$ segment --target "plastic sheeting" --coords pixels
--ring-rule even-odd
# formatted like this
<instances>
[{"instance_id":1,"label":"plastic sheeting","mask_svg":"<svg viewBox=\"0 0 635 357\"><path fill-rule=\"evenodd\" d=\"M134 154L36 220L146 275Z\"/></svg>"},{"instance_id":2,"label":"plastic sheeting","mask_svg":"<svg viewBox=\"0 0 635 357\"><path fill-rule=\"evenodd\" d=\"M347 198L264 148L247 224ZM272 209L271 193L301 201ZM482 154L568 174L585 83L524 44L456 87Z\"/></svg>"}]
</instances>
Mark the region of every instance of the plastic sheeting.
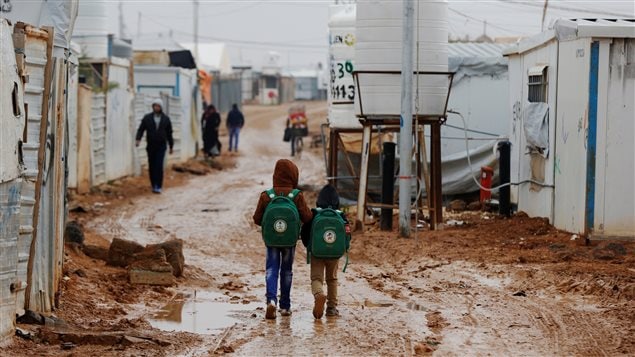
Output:
<instances>
[{"instance_id":1,"label":"plastic sheeting","mask_svg":"<svg viewBox=\"0 0 635 357\"><path fill-rule=\"evenodd\" d=\"M485 58L481 57L449 57L448 64L450 72L455 72L453 82L453 86L455 86L465 78L475 76L500 76L506 74L508 70L507 58L500 56L502 57L489 57Z\"/></svg>"},{"instance_id":2,"label":"plastic sheeting","mask_svg":"<svg viewBox=\"0 0 635 357\"><path fill-rule=\"evenodd\" d=\"M498 141L493 140L473 150L470 150L470 157L472 164L472 172L470 169L467 159L467 152L461 152L451 155L442 157L442 191L444 195L451 195L477 191L479 189L472 177L479 179L480 175L480 168L484 166L495 167L497 161L494 149Z\"/></svg>"},{"instance_id":3,"label":"plastic sheeting","mask_svg":"<svg viewBox=\"0 0 635 357\"><path fill-rule=\"evenodd\" d=\"M20 21L24 22L36 27L52 26L54 29L54 46L69 49L71 45L71 37L77 16L79 5L79 0L49 1L44 0L36 1L13 1L11 11L1 15L11 20L14 24Z\"/></svg>"},{"instance_id":4,"label":"plastic sheeting","mask_svg":"<svg viewBox=\"0 0 635 357\"><path fill-rule=\"evenodd\" d=\"M528 148L532 151L537 151L547 156L547 150L549 146L549 107L547 103L527 103L525 106L523 116L523 125Z\"/></svg>"}]
</instances>

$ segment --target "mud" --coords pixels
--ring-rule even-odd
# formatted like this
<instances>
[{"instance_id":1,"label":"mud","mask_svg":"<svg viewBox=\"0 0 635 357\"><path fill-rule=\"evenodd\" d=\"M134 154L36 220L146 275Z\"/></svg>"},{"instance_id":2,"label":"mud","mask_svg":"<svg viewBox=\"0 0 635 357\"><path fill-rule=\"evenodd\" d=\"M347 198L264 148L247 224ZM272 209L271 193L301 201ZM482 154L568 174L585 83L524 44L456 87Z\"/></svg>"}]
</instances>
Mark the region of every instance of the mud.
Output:
<instances>
[{"instance_id":1,"label":"mud","mask_svg":"<svg viewBox=\"0 0 635 357\"><path fill-rule=\"evenodd\" d=\"M621 242L619 247L572 240L570 234L553 229L546 221L521 215L505 220L488 213L446 213L445 218L465 222L437 232L422 231L411 239L398 239L396 233L380 232L375 226L354 234L348 271L340 274L340 318L312 318L312 297L304 247L297 246L291 317L279 317L274 321L264 321L264 248L257 228L250 221L259 193L269 187L275 159L288 156L290 149L282 140L286 107L247 107L247 125L241 136L240 154L220 157L231 162L233 167L202 176L172 172L163 195L149 195L142 179L137 186L112 185L111 193L97 192L83 203L88 212L76 214L86 229L86 243L105 246L116 237L133 240L143 245L159 243L172 238L183 239L186 266L176 288L143 288L122 282L125 271L76 253L69 254L65 271L85 270L86 278L71 274L62 294L60 316L82 327L104 330L141 330L158 338L179 335L180 344L167 346L140 344L118 350L78 345L76 353L92 354L207 355L211 352L244 355L572 355L631 355L635 353L635 244ZM305 149L301 159L295 159L300 169L302 187L313 191L325 183L321 149ZM60 353L60 346L48 347L20 340L11 352ZM312 102L308 107L311 120L325 117L326 105ZM594 251L613 252L609 259L598 259ZM307 192L312 204L316 192ZM513 296L521 290L525 296Z\"/></svg>"}]
</instances>

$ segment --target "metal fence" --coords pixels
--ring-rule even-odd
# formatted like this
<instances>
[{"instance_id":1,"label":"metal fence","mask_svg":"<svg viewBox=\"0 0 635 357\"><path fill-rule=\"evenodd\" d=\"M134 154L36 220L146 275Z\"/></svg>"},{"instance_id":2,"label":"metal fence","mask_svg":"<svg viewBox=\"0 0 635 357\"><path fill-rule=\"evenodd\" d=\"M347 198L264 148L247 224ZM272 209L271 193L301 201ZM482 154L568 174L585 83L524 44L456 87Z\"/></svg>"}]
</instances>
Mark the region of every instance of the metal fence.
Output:
<instances>
[{"instance_id":1,"label":"metal fence","mask_svg":"<svg viewBox=\"0 0 635 357\"><path fill-rule=\"evenodd\" d=\"M228 112L231 108L232 104L238 104L242 103L242 85L240 76L233 75L225 76L214 77L212 84L212 101L216 108L220 112Z\"/></svg>"},{"instance_id":2,"label":"metal fence","mask_svg":"<svg viewBox=\"0 0 635 357\"><path fill-rule=\"evenodd\" d=\"M94 93L92 98L90 135L91 139L91 165L92 185L95 186L106 182L106 137L105 133L106 127L106 96L102 93Z\"/></svg>"}]
</instances>

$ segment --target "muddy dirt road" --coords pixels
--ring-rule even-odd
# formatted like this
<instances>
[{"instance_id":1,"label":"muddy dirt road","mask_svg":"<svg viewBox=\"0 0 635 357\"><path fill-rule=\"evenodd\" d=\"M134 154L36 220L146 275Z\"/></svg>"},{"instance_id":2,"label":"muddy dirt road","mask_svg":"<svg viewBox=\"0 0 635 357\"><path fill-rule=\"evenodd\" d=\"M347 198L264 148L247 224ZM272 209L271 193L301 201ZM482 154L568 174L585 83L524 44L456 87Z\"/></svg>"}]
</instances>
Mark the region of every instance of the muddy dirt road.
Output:
<instances>
[{"instance_id":1,"label":"muddy dirt road","mask_svg":"<svg viewBox=\"0 0 635 357\"><path fill-rule=\"evenodd\" d=\"M281 141L286 108L247 107L247 126L243 132L235 168L192 179L185 185L169 188L161 195L145 195L90 219L85 227L106 238L121 237L145 244L161 242L171 237L184 239L187 269L196 271L202 283L183 282L167 292L163 291L152 299L123 306L128 319L146 321L155 329L199 334L197 339L184 339L183 345L164 353L171 355L207 355L212 351L245 355L502 355L632 355L635 351L635 262L632 245L625 245L626 253L609 260L593 260L592 249L570 241L570 236L544 225L543 221L520 218L504 221L480 213L461 217L467 225L420 235L417 240L400 240L394 235L371 231L354 234L349 268L345 274L340 273L340 317L315 321L311 315L312 303L309 274L304 247L297 248L292 295L293 317L280 317L275 321L264 321L264 246L251 218L259 193L270 186L273 167L276 159L289 156L289 146ZM321 152L305 150L301 159L295 160L301 171L300 185L318 189L324 182L324 167ZM307 106L312 119L324 118L326 106L319 103ZM127 352L132 355L144 354L142 349ZM148 354L163 354L161 350L154 349ZM511 224L523 228L507 229Z\"/></svg>"},{"instance_id":2,"label":"muddy dirt road","mask_svg":"<svg viewBox=\"0 0 635 357\"><path fill-rule=\"evenodd\" d=\"M124 235L144 244L162 241L168 236L185 240L187 262L204 270L214 278L215 291L228 301L239 299L252 310L239 315L227 341L239 355L287 355L310 354L357 355L406 355L431 351L444 355L549 355L582 354L598 355L628 353L629 325L605 311L620 305L598 304L591 297L562 295L547 289L535 291L528 298L514 289L516 276L514 268L489 266L487 270L471 262L429 258L401 261L400 257L373 252L373 246L353 244L355 253L348 273L340 274L342 318L315 321L311 315L312 300L308 270L303 249L299 245L296 260L292 299L294 314L291 318L278 318L276 322L264 321L262 310L254 310L262 305L264 290L264 250L258 233L250 220L259 193L271 185L272 168L276 159L288 156L289 147L280 140L284 119L284 108L252 108L247 111L248 125L241 137L240 155L234 170L193 180L186 186L167 190L163 195L142 198L116 215L95 220L93 228L106 236ZM296 160L301 172L301 184L318 187L324 183L324 168L320 153L305 151L301 160ZM219 319L213 303L198 319ZM309 108L314 117L323 114L324 107L315 104ZM177 324L176 328L189 329Z\"/></svg>"}]
</instances>

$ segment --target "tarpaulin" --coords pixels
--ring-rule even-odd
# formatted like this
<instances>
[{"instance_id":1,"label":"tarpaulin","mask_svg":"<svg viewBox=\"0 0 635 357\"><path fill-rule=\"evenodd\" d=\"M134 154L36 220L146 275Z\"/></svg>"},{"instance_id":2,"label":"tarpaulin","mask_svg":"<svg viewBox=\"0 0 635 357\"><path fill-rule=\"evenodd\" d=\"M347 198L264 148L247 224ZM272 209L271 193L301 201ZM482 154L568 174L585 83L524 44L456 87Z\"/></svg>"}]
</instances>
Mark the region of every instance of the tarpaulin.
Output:
<instances>
[{"instance_id":1,"label":"tarpaulin","mask_svg":"<svg viewBox=\"0 0 635 357\"><path fill-rule=\"evenodd\" d=\"M546 157L548 156L549 138L549 120L548 116L549 112L549 107L547 103L526 103L523 114L523 125L528 148L533 152L538 152L542 154Z\"/></svg>"}]
</instances>

